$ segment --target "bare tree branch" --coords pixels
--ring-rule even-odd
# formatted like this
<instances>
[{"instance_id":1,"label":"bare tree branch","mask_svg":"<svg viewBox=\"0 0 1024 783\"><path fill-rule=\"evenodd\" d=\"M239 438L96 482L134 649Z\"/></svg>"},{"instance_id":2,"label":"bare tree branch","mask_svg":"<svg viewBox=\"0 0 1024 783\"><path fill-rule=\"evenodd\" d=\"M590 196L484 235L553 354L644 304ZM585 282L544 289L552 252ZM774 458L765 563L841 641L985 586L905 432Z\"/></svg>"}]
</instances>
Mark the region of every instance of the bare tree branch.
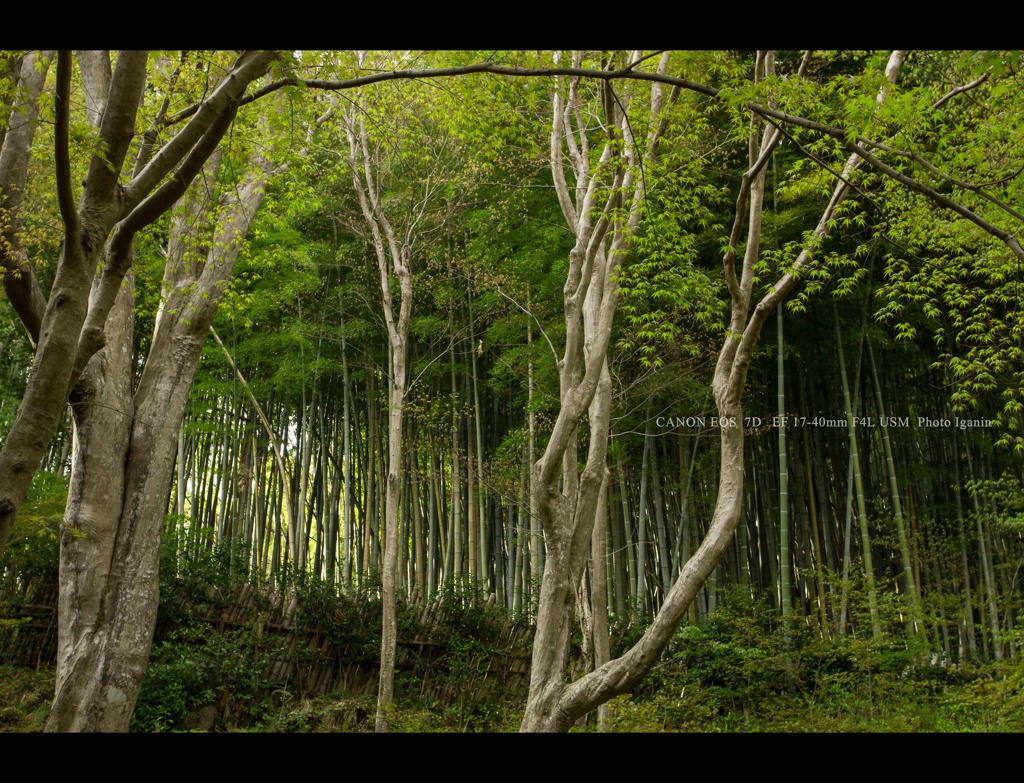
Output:
<instances>
[{"instance_id":1,"label":"bare tree branch","mask_svg":"<svg viewBox=\"0 0 1024 783\"><path fill-rule=\"evenodd\" d=\"M965 85L957 86L948 92L933 104L932 108L937 109L955 96L962 94L975 88L985 82L989 78L989 73L985 73L976 79Z\"/></svg>"},{"instance_id":2,"label":"bare tree branch","mask_svg":"<svg viewBox=\"0 0 1024 783\"><path fill-rule=\"evenodd\" d=\"M77 230L78 220L72 189L69 147L69 127L70 115L69 106L72 64L70 51L62 50L57 54L57 83L55 101L55 173L59 207L66 233L71 234Z\"/></svg>"}]
</instances>

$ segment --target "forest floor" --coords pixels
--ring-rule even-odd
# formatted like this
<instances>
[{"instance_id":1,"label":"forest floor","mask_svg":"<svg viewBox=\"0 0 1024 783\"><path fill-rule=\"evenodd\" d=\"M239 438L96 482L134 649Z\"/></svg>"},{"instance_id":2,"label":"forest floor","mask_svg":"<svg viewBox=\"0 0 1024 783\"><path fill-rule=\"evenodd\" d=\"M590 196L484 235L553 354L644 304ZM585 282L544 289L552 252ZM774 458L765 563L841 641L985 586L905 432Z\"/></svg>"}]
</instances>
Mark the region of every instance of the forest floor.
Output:
<instances>
[{"instance_id":1,"label":"forest floor","mask_svg":"<svg viewBox=\"0 0 1024 783\"><path fill-rule=\"evenodd\" d=\"M659 664L632 692L609 702L606 730L619 732L1024 732L1024 664L1019 657L999 663L946 663L930 653L914 652L896 632L881 643L849 636L822 640L802 621L785 628L771 608L753 601L727 602L702 624L683 626ZM330 694L307 697L266 681L267 661L254 656L246 636L205 628L200 632L178 633L156 644L134 717L133 731L372 732L375 696ZM465 695L477 693L472 667L452 674L463 684L450 690L447 700L418 698L418 681L413 673L399 674L392 730L412 732L500 732L518 729L524 693L497 691L482 699ZM42 731L54 686L53 669L0 666L0 732ZM640 624L613 630L613 655L627 647L642 630ZM597 731L595 717L575 730Z\"/></svg>"},{"instance_id":2,"label":"forest floor","mask_svg":"<svg viewBox=\"0 0 1024 783\"><path fill-rule=\"evenodd\" d=\"M1000 637L1005 662L982 662L995 652L991 639L975 626L976 653L956 656L957 626L944 624L942 612L924 619L929 635L909 636L897 603L881 616L884 639L873 641L863 596L851 591L845 636L807 616L783 621L776 609L745 591L726 591L716 609L699 624L683 624L653 670L630 692L609 702L604 730L623 732L1024 732L1024 632L1017 630ZM132 723L131 731L358 732L373 731L380 634L380 598L372 585L346 594L319 580L300 578L288 584L298 608L290 622L267 623L273 613L272 590L249 585L224 552L163 570L157 631ZM517 730L524 705L531 644L528 617L508 615L471 583L446 583L428 608L417 602L400 607L399 636L406 654L396 676L392 730L411 732L504 732ZM52 667L0 666L0 732L35 732L44 729L56 678ZM611 655L618 656L635 644L646 628L644 619L612 618ZM579 633L575 628L569 660L574 671L586 671ZM595 714L575 730L597 731ZM0 623L0 634L19 625L10 620ZM345 682L349 693L325 692Z\"/></svg>"},{"instance_id":3,"label":"forest floor","mask_svg":"<svg viewBox=\"0 0 1024 783\"><path fill-rule=\"evenodd\" d=\"M0 732L38 732L42 730L49 712L55 684L55 677L53 669L35 670L29 667L0 666Z\"/></svg>"},{"instance_id":4,"label":"forest floor","mask_svg":"<svg viewBox=\"0 0 1024 783\"><path fill-rule=\"evenodd\" d=\"M952 678L930 676L901 679L876 674L850 678L813 693L799 691L740 695L713 684L692 682L678 689L652 684L610 702L607 731L620 732L1024 732L1024 667L1016 663L1004 667L1002 676L992 667L977 668ZM136 726L135 731L360 732L373 731L373 698L327 695L311 699L295 698L276 705L269 703L252 722L211 716L210 725L204 725L203 710L193 711L182 727ZM54 683L53 669L0 666L0 733L43 731ZM393 730L431 732L516 731L521 705L494 705L489 717L460 712L459 706L434 705L400 706L392 723ZM592 719L581 731L597 730Z\"/></svg>"}]
</instances>

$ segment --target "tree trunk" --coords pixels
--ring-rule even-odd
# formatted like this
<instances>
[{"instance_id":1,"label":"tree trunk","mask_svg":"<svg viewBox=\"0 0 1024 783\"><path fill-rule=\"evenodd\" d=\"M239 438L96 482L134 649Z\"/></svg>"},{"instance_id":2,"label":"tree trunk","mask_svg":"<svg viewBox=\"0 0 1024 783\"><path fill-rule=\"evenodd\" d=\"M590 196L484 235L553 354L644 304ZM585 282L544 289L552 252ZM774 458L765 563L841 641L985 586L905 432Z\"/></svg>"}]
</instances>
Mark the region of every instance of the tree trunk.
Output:
<instances>
[{"instance_id":1,"label":"tree trunk","mask_svg":"<svg viewBox=\"0 0 1024 783\"><path fill-rule=\"evenodd\" d=\"M911 634L916 636L924 631L921 622L921 610L917 584L912 566L910 547L899 494L892 447L890 442L888 422L884 409L882 393L870 339L867 343L869 363L871 371L876 403L876 408L879 418L887 474L894 519L897 530L905 588L907 592Z\"/></svg>"},{"instance_id":2,"label":"tree trunk","mask_svg":"<svg viewBox=\"0 0 1024 783\"><path fill-rule=\"evenodd\" d=\"M249 175L225 199L204 265L195 262L198 238L187 230L210 203L220 157L214 155L207 173L208 191L195 193L173 224L164 283L164 303L157 316L155 333L137 390L131 395L131 289L122 288L110 315L106 345L90 362L74 394L76 454L61 544L61 584L56 695L47 725L47 731L127 731L146 666L156 617L161 534L174 467L176 433L181 425L188 393L206 335L250 223L262 200L268 165L257 155Z\"/></svg>"},{"instance_id":3,"label":"tree trunk","mask_svg":"<svg viewBox=\"0 0 1024 783\"><path fill-rule=\"evenodd\" d=\"M792 599L789 510L788 485L788 468L786 431L787 425L784 388L783 311L780 303L777 307L777 375L778 447L779 506L780 604L784 618L788 618L792 613Z\"/></svg>"},{"instance_id":4,"label":"tree trunk","mask_svg":"<svg viewBox=\"0 0 1024 783\"><path fill-rule=\"evenodd\" d=\"M135 120L145 87L148 52L120 52L112 75L109 67L83 70L84 79L101 79L87 90L87 109L99 135L76 210L68 145L71 71L70 52L59 52L55 115L56 190L64 229L64 240L50 296L40 322L38 345L32 370L19 411L0 452L0 554L28 487L61 417L66 399L105 340L104 326L120 292L122 280L130 267L132 242L138 231L155 221L182 196L231 125L246 87L265 72L276 53L247 51L240 54L223 81L196 110L174 138L155 153L143 142L131 181L123 184L118 181L135 133Z\"/></svg>"},{"instance_id":5,"label":"tree trunk","mask_svg":"<svg viewBox=\"0 0 1024 783\"><path fill-rule=\"evenodd\" d=\"M865 578L873 638L877 641L882 638L882 630L878 610L873 566L859 451L856 432L857 416L850 399L837 310L833 306L844 402L846 412L850 450L850 466L857 505L857 515L860 528ZM858 365L858 382L854 385L856 394L860 371ZM841 634L845 629L845 623L841 622ZM844 601L844 620L846 610ZM844 580L846 574L844 567Z\"/></svg>"},{"instance_id":6,"label":"tree trunk","mask_svg":"<svg viewBox=\"0 0 1024 783\"><path fill-rule=\"evenodd\" d=\"M611 388L605 384L607 345L618 292L613 272L625 242L622 232L614 233L608 267L596 261L598 245L587 236L584 246L596 253L586 259L593 279L583 277L581 294L576 288L580 272L580 233L571 258L565 290L566 348L562 362L571 362L576 353L579 299L588 297L587 284L605 288L594 330L587 329L587 368L578 384L560 389L560 408L546 450L534 467L539 507L548 541L549 562L545 568L531 670L531 686L521 730L564 731L579 717L613 696L623 693L654 665L688 606L727 549L741 513L744 466L744 426L741 403L747 369L766 317L793 289L802 270L810 263L813 250L826 236L836 208L846 195L849 177L860 161L852 156L809 241L786 272L750 312L755 269L759 254L765 166L782 134L776 128L764 127L752 114L747 171L743 176L734 222L723 265L731 302L731 319L716 367L712 387L719 416L721 445L719 485L712 522L703 543L681 571L660 612L638 643L622 656L568 685L563 680L572 584L580 577L576 566L583 559L583 534L589 543L597 492L603 479L608 430L604 410ZM591 407L591 435L588 457L575 499L558 492L557 469L585 406ZM561 132L571 127L568 116L560 118L560 96L556 86L552 142L552 168L565 217L575 215L561 176ZM754 80L769 78L774 72L774 54L758 51ZM744 223L749 224L741 274L737 275L736 252ZM904 56L895 51L886 72L891 82ZM660 117L660 93L652 95L653 114ZM616 191L629 192L628 183L618 182ZM628 128L623 128L627 151L631 149ZM559 380L573 377L563 367ZM744 218L749 199L749 221Z\"/></svg>"}]
</instances>

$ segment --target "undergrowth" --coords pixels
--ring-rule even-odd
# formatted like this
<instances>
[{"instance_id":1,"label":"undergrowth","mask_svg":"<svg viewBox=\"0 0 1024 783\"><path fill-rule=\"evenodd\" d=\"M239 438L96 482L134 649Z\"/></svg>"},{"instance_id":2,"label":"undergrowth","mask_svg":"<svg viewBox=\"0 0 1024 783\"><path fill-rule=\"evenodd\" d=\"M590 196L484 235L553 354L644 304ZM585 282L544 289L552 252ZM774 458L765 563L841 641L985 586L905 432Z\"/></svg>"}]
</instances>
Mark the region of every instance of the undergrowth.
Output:
<instances>
[{"instance_id":1,"label":"undergrowth","mask_svg":"<svg viewBox=\"0 0 1024 783\"><path fill-rule=\"evenodd\" d=\"M1024 731L1024 665L1017 661L983 665L939 665L895 636L879 642L850 636L821 640L801 622L785 624L768 605L733 594L704 624L681 626L659 664L633 691L609 703L609 731L793 732Z\"/></svg>"},{"instance_id":2,"label":"undergrowth","mask_svg":"<svg viewBox=\"0 0 1024 783\"><path fill-rule=\"evenodd\" d=\"M319 649L288 648L285 635L262 632L259 624L223 629L210 620L226 610L246 575L238 569L246 559L221 550L177 568L170 562L164 564L156 639L131 726L136 731L169 731L199 729L276 731L372 731L376 692L312 696L274 673L275 664L289 660L298 668L315 664ZM422 605L399 604L398 640L419 640L430 655L409 655L406 665L396 670L395 705L389 724L396 731L485 731L512 728L526 693L500 693L480 687L488 675L488 665L497 654L528 656L529 648L505 649L504 632L512 621L502 610L488 603L478 587L464 581L445 584L433 601L440 600L440 611L425 612ZM344 664L372 672L380 658L381 608L378 586L371 577L358 592L341 593L335 585L294 573L255 593L256 610L270 611L273 600L296 600L295 626L318 631L320 639L347 653Z\"/></svg>"},{"instance_id":3,"label":"undergrowth","mask_svg":"<svg viewBox=\"0 0 1024 783\"><path fill-rule=\"evenodd\" d=\"M727 732L1024 731L1024 665L1019 660L987 664L937 665L925 651L911 647L897 632L878 643L865 634L822 639L801 619L785 623L769 605L733 592L703 624L681 626L655 668L633 690L609 702L606 730L624 732ZM298 667L313 660L286 648L285 636L266 631L259 623L237 626L210 621L228 609L247 575L238 567L246 558L221 551L185 562L164 564L157 635L132 724L133 731L372 732L376 692L309 694L275 674L275 664L291 655ZM425 612L423 606L399 605L399 640L421 639L431 654L410 653L396 673L396 701L388 720L393 731L514 731L519 725L526 693L481 689L501 655L529 656L525 645L509 650L505 632L526 618L512 618L487 601L477 586L464 581L443 586L439 612ZM373 669L379 657L381 611L378 585L371 577L358 592L340 593L336 587L307 577L288 575L273 585L254 590L255 613L270 612L283 591L297 598L296 625L319 630L322 639L348 652L346 663ZM0 666L0 732L41 731L53 692L53 671ZM643 634L644 622L626 618L612 628L612 656L621 654ZM580 661L579 634L574 633L573 667ZM49 546L47 535L28 539L35 547ZM593 718L582 730L595 730Z\"/></svg>"}]
</instances>

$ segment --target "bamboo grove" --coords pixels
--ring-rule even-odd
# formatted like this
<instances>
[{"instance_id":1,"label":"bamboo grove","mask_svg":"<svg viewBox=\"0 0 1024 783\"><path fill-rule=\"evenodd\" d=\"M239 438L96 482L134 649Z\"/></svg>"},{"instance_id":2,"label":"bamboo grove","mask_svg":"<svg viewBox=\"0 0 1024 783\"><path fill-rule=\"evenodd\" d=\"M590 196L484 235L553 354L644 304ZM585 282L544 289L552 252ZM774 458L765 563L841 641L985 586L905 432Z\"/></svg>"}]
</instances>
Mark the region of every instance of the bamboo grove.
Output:
<instances>
[{"instance_id":1,"label":"bamboo grove","mask_svg":"<svg viewBox=\"0 0 1024 783\"><path fill-rule=\"evenodd\" d=\"M768 389L752 416L765 423L748 438L744 518L732 549L689 611L693 622L713 611L727 589L741 589L788 609L822 635L872 632L864 563L871 557L877 602L886 603L885 633L904 632L913 590L923 603L922 630L949 659L1010 655L1005 639L1019 610L1020 537L1001 523L1016 509L1004 496L1020 482L1016 459L992 449L993 433L953 414L927 352L893 346L875 329L858 335L861 315L852 309L840 327L847 367L836 361L835 335L822 346L795 317L783 357L789 427L776 427ZM306 379L292 400L271 389L261 403L281 442L291 442L285 457L294 496L288 496L251 403L224 366L197 395L179 442L179 463L166 531L183 559L212 546L230 546L242 570L271 579L290 564L346 589L360 589L379 579L382 490L386 457L382 369L365 354L342 375ZM406 595L433 596L445 580L471 580L512 612L528 612L543 554L543 540L531 524L525 463L529 449L527 390L487 382L492 370L487 350L477 356L481 338L455 340L447 365L422 393L439 411L418 410L407 425L398 577ZM703 535L714 499L716 456L710 415L656 374L621 419L614 450L605 565L608 614L622 623L649 616ZM851 445L841 391L841 372L856 391L858 480L850 480ZM780 483L788 481L788 558L781 560ZM889 477L895 479L906 528L906 545L897 534ZM881 411L932 411L949 426L920 426L916 416L877 413ZM66 436L53 444L51 468L58 470L67 454ZM780 473L780 432L786 432L787 473ZM287 530L285 503L293 504L294 531ZM903 556L909 558L913 582L904 582ZM337 345L339 366L350 364ZM363 347L380 356L385 345ZM763 357L766 376L774 357Z\"/></svg>"},{"instance_id":2,"label":"bamboo grove","mask_svg":"<svg viewBox=\"0 0 1024 783\"><path fill-rule=\"evenodd\" d=\"M130 373L138 384L167 298L164 264L177 247L213 259L221 246L235 254L179 427L163 532L166 568L215 548L226 548L241 574L271 586L302 572L342 591L381 590L394 443L398 443L396 587L400 598L431 597L451 582L528 619L536 609L546 540L533 502L533 471L559 411L559 354L566 330L560 302L573 241L561 215L549 154L551 82L490 76L380 83L351 91L306 89L355 69L451 67L456 54L296 53L307 74L240 113L216 166L205 168L210 197L184 200L135 239ZM819 637L904 638L941 661L1000 660L1018 655L1022 563L1020 424L1020 270L993 239L874 169L844 171L842 142L793 124L765 167L763 231L755 284L767 290L812 226L840 169L856 186L831 219L831 235L753 354L747 376L742 511L737 533L686 615L700 623L733 591L761 599ZM721 425L710 393L716 346L723 340L728 294L719 270L746 151L747 103L761 98L745 85L753 53L690 53L677 68L735 92L725 99L683 90L665 102L661 143L643 171L648 195L619 274L621 301L611 344L612 412L603 530L575 602L588 656L594 605L621 627L650 619L707 533L717 504ZM854 52L776 54L782 79L766 104L872 133L974 183L986 181L1004 204L1019 204L1022 151L1018 55L912 53L899 77L899 94L878 102L880 55ZM644 92L573 82L582 158L593 157L618 100L641 132ZM44 174L34 172L25 191L22 239L48 287L59 240ZM8 431L33 358L6 304L0 325L0 434ZM410 296L401 417L394 419L395 334L389 302ZM68 476L74 451L71 415L66 413L43 460L42 471ZM156 65L176 74L183 103L212 71L199 52ZM227 218L231 192L248 211L243 243L197 237ZM577 67L621 68L625 54L579 55ZM262 191L246 202L254 171ZM54 144L41 124L35 144Z\"/></svg>"}]
</instances>

